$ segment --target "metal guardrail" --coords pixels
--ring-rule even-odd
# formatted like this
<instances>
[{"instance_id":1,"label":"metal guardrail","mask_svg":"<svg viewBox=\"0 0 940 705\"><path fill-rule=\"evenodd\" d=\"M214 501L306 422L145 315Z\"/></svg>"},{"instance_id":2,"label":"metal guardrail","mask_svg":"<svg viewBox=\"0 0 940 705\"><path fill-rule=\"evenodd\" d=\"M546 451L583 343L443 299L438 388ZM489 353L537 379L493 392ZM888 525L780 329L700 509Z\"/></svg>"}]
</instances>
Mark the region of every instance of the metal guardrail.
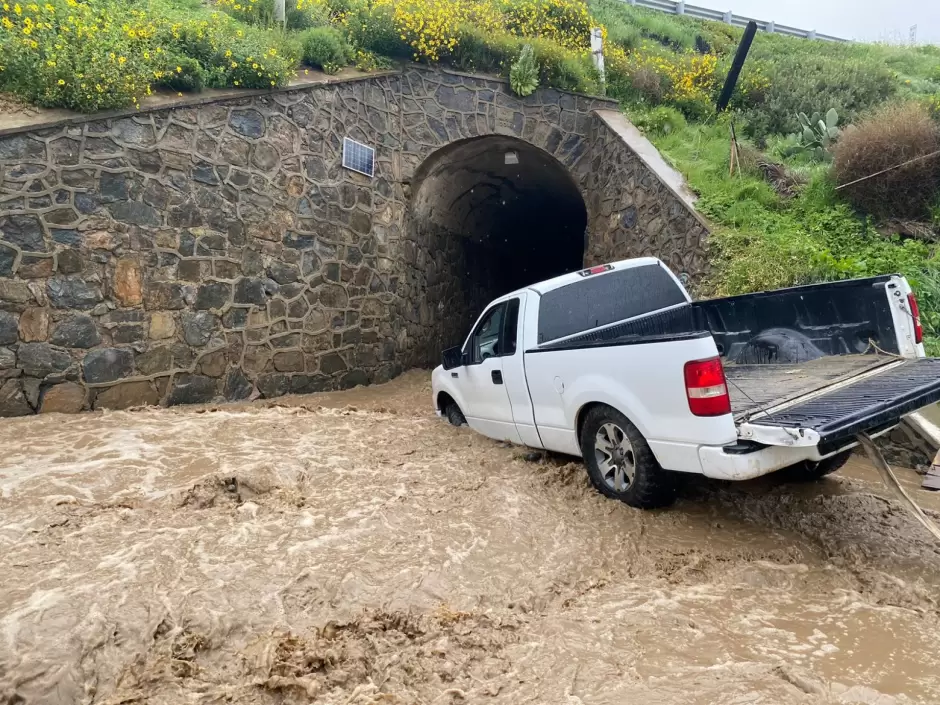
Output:
<instances>
[{"instance_id":1,"label":"metal guardrail","mask_svg":"<svg viewBox=\"0 0 940 705\"><path fill-rule=\"evenodd\" d=\"M737 15L730 11L724 12L688 4L681 0L621 0L633 6L637 6L677 15L683 15L699 19L716 21L744 28L751 20L757 24L758 29L771 33L775 33L793 37L838 42L845 42L849 40L817 32L813 30L806 30L775 23L771 21L765 21Z\"/></svg>"}]
</instances>

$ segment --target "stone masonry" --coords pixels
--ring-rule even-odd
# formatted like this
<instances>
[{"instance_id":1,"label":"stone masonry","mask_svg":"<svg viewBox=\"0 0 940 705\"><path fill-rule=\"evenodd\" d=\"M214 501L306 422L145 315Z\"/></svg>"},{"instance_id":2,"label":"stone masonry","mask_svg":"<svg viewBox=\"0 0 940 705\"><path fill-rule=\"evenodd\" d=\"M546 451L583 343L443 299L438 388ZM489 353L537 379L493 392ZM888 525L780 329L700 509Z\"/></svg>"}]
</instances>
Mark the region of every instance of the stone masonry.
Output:
<instances>
[{"instance_id":1,"label":"stone masonry","mask_svg":"<svg viewBox=\"0 0 940 705\"><path fill-rule=\"evenodd\" d=\"M657 154L651 155L659 164L652 163L626 141L628 130L645 143L646 150L655 150L620 114L600 111L590 127L591 163L585 187L589 217L590 238L585 253L586 264L595 264L623 258L654 255L666 262L682 278L692 282L699 280L706 271L705 241L708 233L707 223L694 211L692 195L679 191L685 189L681 176L669 168Z\"/></svg>"},{"instance_id":2,"label":"stone masonry","mask_svg":"<svg viewBox=\"0 0 940 705\"><path fill-rule=\"evenodd\" d=\"M0 137L0 416L159 404L169 405L319 391L389 380L407 366L426 362L424 341L435 338L447 308L427 297L443 279L459 280L448 268L453 245L407 227L411 177L428 155L456 140L492 134L518 136L555 156L581 183L589 213L589 255L663 254L685 268L701 268L698 255L686 256L673 241L659 247L660 223L646 223L647 211L606 196L592 199L591 190L615 191L650 179L639 164L627 173L621 160L609 169L606 156L617 149L592 112L610 102L547 90L519 100L498 80L412 67L396 73L103 118L90 118L13 131ZM377 147L374 179L340 167L344 135ZM650 220L672 213L687 217L666 201ZM685 245L697 252L704 230Z\"/></svg>"}]
</instances>

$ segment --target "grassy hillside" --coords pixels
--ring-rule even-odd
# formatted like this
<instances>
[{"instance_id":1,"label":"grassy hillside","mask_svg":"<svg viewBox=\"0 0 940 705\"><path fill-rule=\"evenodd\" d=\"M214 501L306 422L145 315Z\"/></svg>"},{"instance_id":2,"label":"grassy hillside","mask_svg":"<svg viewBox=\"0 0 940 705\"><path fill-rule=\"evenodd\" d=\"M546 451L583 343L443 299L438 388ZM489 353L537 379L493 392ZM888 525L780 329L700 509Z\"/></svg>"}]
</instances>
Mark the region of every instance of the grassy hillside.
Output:
<instances>
[{"instance_id":1,"label":"grassy hillside","mask_svg":"<svg viewBox=\"0 0 940 705\"><path fill-rule=\"evenodd\" d=\"M940 264L936 245L940 231L940 199L935 191L913 223L909 213L900 221L891 217L892 198L886 200L886 213L876 220L837 190L838 175L831 162L839 137L824 149L801 146L799 113L837 111L840 127L865 121L867 116L884 105L909 104L935 119L940 98L940 47L904 48L865 44L835 44L758 33L729 112L716 116L712 105L741 32L723 25L644 11L613 0L591 0L592 13L606 24L609 42L623 49L627 57L650 55L664 57L659 66L699 55L715 54L717 67L713 81L702 81L706 107L662 87L669 81L651 82L628 63L625 71L615 64L608 91L622 101L623 108L702 196L698 207L718 228L712 240L713 274L702 293L726 295L774 287L893 272L907 274L918 291L932 354L940 354ZM730 128L733 120L740 140L741 169L730 174ZM913 155L885 155L889 167ZM936 160L924 162L935 176L940 170ZM897 179L904 179L905 169L892 172Z\"/></svg>"},{"instance_id":2,"label":"grassy hillside","mask_svg":"<svg viewBox=\"0 0 940 705\"><path fill-rule=\"evenodd\" d=\"M41 3L0 1L0 89L41 105L91 111L135 104L155 90L198 91L207 86L260 88L284 85L302 64L332 72L350 64L369 71L399 59L446 63L463 69L501 73L523 95L541 84L585 92L607 91L701 193L700 208L717 227L712 242L713 273L702 293L723 294L900 270L916 284L930 335L940 338L940 264L936 245L940 231L940 167L931 159L840 191L835 186L940 148L940 47L905 48L809 41L759 33L728 112L716 116L714 105L742 31L732 27L644 10L615 0L357 0L289 0L287 30L273 26L273 0L51 0ZM594 72L588 52L590 27L604 27L607 83ZM740 169L729 172L731 122L740 138ZM531 45L534 61L519 60L525 45Z\"/></svg>"}]
</instances>

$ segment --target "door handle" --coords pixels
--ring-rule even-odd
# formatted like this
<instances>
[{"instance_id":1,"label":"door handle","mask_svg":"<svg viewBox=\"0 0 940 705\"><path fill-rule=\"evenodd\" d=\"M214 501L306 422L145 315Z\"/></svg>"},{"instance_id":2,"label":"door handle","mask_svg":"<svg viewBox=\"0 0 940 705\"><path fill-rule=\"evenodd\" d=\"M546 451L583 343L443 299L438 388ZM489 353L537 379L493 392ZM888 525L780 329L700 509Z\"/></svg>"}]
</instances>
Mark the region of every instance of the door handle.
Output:
<instances>
[{"instance_id":1,"label":"door handle","mask_svg":"<svg viewBox=\"0 0 940 705\"><path fill-rule=\"evenodd\" d=\"M493 383L499 385L503 385L503 380L501 371L497 370L493 370L491 374Z\"/></svg>"}]
</instances>

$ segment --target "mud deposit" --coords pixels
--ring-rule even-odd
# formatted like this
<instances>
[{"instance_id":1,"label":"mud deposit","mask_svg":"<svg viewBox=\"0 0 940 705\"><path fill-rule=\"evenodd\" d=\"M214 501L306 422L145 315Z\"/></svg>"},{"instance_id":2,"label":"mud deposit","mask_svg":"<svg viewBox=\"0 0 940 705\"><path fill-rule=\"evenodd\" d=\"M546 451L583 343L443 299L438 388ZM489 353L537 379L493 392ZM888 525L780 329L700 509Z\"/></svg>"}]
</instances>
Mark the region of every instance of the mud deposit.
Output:
<instances>
[{"instance_id":1,"label":"mud deposit","mask_svg":"<svg viewBox=\"0 0 940 705\"><path fill-rule=\"evenodd\" d=\"M580 465L557 460L526 462L521 451L445 425L430 414L428 375L413 373L384 387L256 405L108 413L3 420L0 435L0 703L317 703L363 705L374 703L702 704L859 703L940 703L940 553L923 530L890 499L870 467L856 460L839 476L812 486L783 485L776 479L734 486L693 481L673 510L644 514L591 492ZM914 496L936 516L940 498L916 491Z\"/></svg>"}]
</instances>

